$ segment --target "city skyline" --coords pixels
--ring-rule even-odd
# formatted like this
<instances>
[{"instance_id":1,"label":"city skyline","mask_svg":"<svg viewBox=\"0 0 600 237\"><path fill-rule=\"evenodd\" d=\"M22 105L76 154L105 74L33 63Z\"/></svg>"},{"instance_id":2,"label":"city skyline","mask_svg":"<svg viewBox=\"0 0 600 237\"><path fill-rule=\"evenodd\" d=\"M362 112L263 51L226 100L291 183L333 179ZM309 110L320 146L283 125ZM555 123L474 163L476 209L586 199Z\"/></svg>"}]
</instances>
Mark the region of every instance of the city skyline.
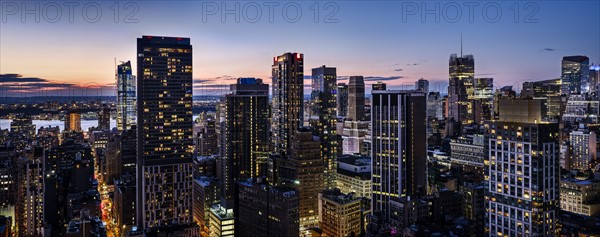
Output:
<instances>
[{"instance_id":1,"label":"city skyline","mask_svg":"<svg viewBox=\"0 0 600 237\"><path fill-rule=\"evenodd\" d=\"M448 75L446 67L448 55L457 53L473 54L476 60L475 77L493 77L497 87L514 85L518 90L522 82L560 78L561 57L571 55L586 55L594 65L600 63L600 31L595 26L600 20L600 3L584 1L574 2L534 2L532 7L537 9L531 20L526 19L525 3L517 4L521 10L517 21L509 3L497 3L503 13L496 22L490 20L493 16L482 14L482 8L488 4L480 3L471 22L468 18L465 3L456 3L464 8L460 20L453 24L449 13L442 11L454 5L432 2L428 5L417 5L417 10L439 7L440 11L431 15L412 14L410 2L399 3L389 2L373 5L354 2L335 2L337 23L314 22L310 3L297 3L303 12L298 22L292 23L278 15L270 23L264 10L261 20L255 23L248 22L245 15L226 15L223 22L218 11L213 15L202 12L208 6L199 2L179 2L168 4L161 2L135 3L139 11L135 16L137 23L114 22L109 3L98 4L104 13L97 23L89 23L82 18L75 17L72 24L64 15L57 23L49 23L43 17L38 24L33 16L26 16L23 23L18 13L8 14L9 4L3 4L3 18L0 37L0 70L3 96L20 96L20 93L10 93L27 87L22 85L16 89L8 86L24 81L47 88L60 88L61 84L73 84L73 91L61 94L90 95L113 95L115 61L133 60L136 54L131 39L140 35L178 35L190 37L199 50L194 53L194 71L195 93L203 85L229 85L238 77L253 77L270 80L269 68L264 66L273 56L286 52L301 52L306 55L306 68L315 68L321 65L330 65L338 68L338 80L343 82L351 75L364 75L367 86L377 81L384 81L393 89L401 89L421 78L431 81L431 91L444 91ZM271 32L279 28L284 35L299 31L295 37L285 41L276 41ZM305 94L310 94L310 75L305 71ZM153 14L172 16L172 20L157 22ZM320 19L329 13L321 3ZM6 74L21 74L22 78L11 77ZM241 3L240 10L247 6ZM576 23L579 27L568 27Z\"/></svg>"}]
</instances>

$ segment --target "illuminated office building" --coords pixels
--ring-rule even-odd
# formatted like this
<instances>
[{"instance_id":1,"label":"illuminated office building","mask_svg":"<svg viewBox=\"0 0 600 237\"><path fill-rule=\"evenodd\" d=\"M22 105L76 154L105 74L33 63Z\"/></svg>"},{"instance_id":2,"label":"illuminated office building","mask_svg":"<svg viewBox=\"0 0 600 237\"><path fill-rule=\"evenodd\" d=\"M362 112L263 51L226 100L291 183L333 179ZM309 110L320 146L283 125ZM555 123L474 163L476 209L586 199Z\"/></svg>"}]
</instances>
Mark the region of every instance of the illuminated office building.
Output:
<instances>
[{"instance_id":1,"label":"illuminated office building","mask_svg":"<svg viewBox=\"0 0 600 237\"><path fill-rule=\"evenodd\" d=\"M558 121L562 112L561 107L561 79L552 79L550 80L539 81L533 82L524 82L522 87L521 94L521 98L530 98L542 100L545 108L545 112L544 119L550 121Z\"/></svg>"},{"instance_id":2,"label":"illuminated office building","mask_svg":"<svg viewBox=\"0 0 600 237\"><path fill-rule=\"evenodd\" d=\"M137 145L137 197L136 206L138 227L145 229L170 225L176 223L183 224L192 223L192 156L193 152L192 117L192 48L189 38L178 38L155 36L145 36L137 39L137 75Z\"/></svg>"},{"instance_id":3,"label":"illuminated office building","mask_svg":"<svg viewBox=\"0 0 600 237\"><path fill-rule=\"evenodd\" d=\"M373 84L372 85L372 90L386 90L387 86L386 83L384 83L379 81Z\"/></svg>"},{"instance_id":4,"label":"illuminated office building","mask_svg":"<svg viewBox=\"0 0 600 237\"><path fill-rule=\"evenodd\" d=\"M484 126L486 139L484 144L485 150L485 176L487 183L485 198L486 211L485 216L485 230L488 235L501 236L554 236L557 232L557 228L559 200L559 131L557 123L539 122L539 113L532 116L507 117L494 121L487 121ZM500 107L500 115L505 108ZM521 106L520 111L527 110ZM507 109L513 109L510 105Z\"/></svg>"},{"instance_id":5,"label":"illuminated office building","mask_svg":"<svg viewBox=\"0 0 600 237\"><path fill-rule=\"evenodd\" d=\"M313 136L311 131L305 128L301 128L295 135L294 139L291 144L292 152L287 159L282 159L279 170L279 178L281 184L293 187L299 192L298 196L299 200L299 213L300 227L304 229L317 226L318 224L318 193L323 190L324 184L324 166L320 154L320 142Z\"/></svg>"},{"instance_id":6,"label":"illuminated office building","mask_svg":"<svg viewBox=\"0 0 600 237\"><path fill-rule=\"evenodd\" d=\"M65 117L65 120L64 131L71 131L78 132L82 131L81 126L81 115L78 110L69 110Z\"/></svg>"},{"instance_id":7,"label":"illuminated office building","mask_svg":"<svg viewBox=\"0 0 600 237\"><path fill-rule=\"evenodd\" d=\"M320 227L323 231L323 236L360 236L363 228L361 226L362 211L361 204L362 206L361 198L357 195L353 193L345 194L336 189L326 190L319 194L319 205Z\"/></svg>"},{"instance_id":8,"label":"illuminated office building","mask_svg":"<svg viewBox=\"0 0 600 237\"><path fill-rule=\"evenodd\" d=\"M36 157L32 160L27 160L21 166L18 193L18 200L16 208L16 220L19 236L42 236L44 231L44 220L43 216L44 204L44 165L41 160L41 157ZM36 149L34 156L40 155L43 151L40 149Z\"/></svg>"},{"instance_id":9,"label":"illuminated office building","mask_svg":"<svg viewBox=\"0 0 600 237\"><path fill-rule=\"evenodd\" d=\"M596 179L587 179L583 180L572 178L565 178L560 181L560 204L561 210L585 216L598 216L600 213L600 180Z\"/></svg>"},{"instance_id":10,"label":"illuminated office building","mask_svg":"<svg viewBox=\"0 0 600 237\"><path fill-rule=\"evenodd\" d=\"M348 106L348 85L345 83L338 83L337 88L337 116L340 117L345 117L347 116Z\"/></svg>"},{"instance_id":11,"label":"illuminated office building","mask_svg":"<svg viewBox=\"0 0 600 237\"><path fill-rule=\"evenodd\" d=\"M572 94L584 94L590 92L589 69L589 58L585 56L565 56L562 60L562 68L561 85L562 83L561 93L567 97L568 97Z\"/></svg>"},{"instance_id":12,"label":"illuminated office building","mask_svg":"<svg viewBox=\"0 0 600 237\"><path fill-rule=\"evenodd\" d=\"M136 85L135 78L132 74L132 70L130 61L121 63L117 67L117 129L120 131L128 130L131 129L131 126L136 124Z\"/></svg>"},{"instance_id":13,"label":"illuminated office building","mask_svg":"<svg viewBox=\"0 0 600 237\"><path fill-rule=\"evenodd\" d=\"M349 194L350 193L354 193L360 197L371 198L371 190L372 186L371 181L371 161L370 157L349 155L340 155L337 160L336 187L343 193Z\"/></svg>"},{"instance_id":14,"label":"illuminated office building","mask_svg":"<svg viewBox=\"0 0 600 237\"><path fill-rule=\"evenodd\" d=\"M570 170L577 170L583 172L594 168L597 163L597 137L595 132L584 129L578 129L569 133L569 146L567 166L566 168Z\"/></svg>"},{"instance_id":15,"label":"illuminated office building","mask_svg":"<svg viewBox=\"0 0 600 237\"><path fill-rule=\"evenodd\" d=\"M462 133L462 127L470 124L474 122L474 113L472 100L474 96L474 79L475 65L473 55L463 55L461 53L460 57L455 54L451 54L449 62L449 73L448 100L449 108L448 121L446 125L446 129L450 129L449 134L451 136L455 136Z\"/></svg>"},{"instance_id":16,"label":"illuminated office building","mask_svg":"<svg viewBox=\"0 0 600 237\"><path fill-rule=\"evenodd\" d=\"M365 89L364 78L361 76L351 76L349 80L348 108L348 112L342 132L342 153L352 155L359 154L364 150L365 140L368 132L369 124L366 120L365 105Z\"/></svg>"},{"instance_id":17,"label":"illuminated office building","mask_svg":"<svg viewBox=\"0 0 600 237\"><path fill-rule=\"evenodd\" d=\"M474 121L479 124L486 120L491 120L493 113L493 96L494 98L493 89L493 78L475 78L474 81L473 109L474 117Z\"/></svg>"},{"instance_id":18,"label":"illuminated office building","mask_svg":"<svg viewBox=\"0 0 600 237\"><path fill-rule=\"evenodd\" d=\"M312 90L311 99L313 107L312 112L318 116L318 119L310 125L315 129L316 136L318 136L321 144L321 155L325 168L325 188L333 188L335 185L335 172L336 160L338 152L338 140L336 128L337 123L336 108L336 68L332 67L321 66L317 68L312 68Z\"/></svg>"},{"instance_id":19,"label":"illuminated office building","mask_svg":"<svg viewBox=\"0 0 600 237\"><path fill-rule=\"evenodd\" d=\"M286 54L274 57L272 68L272 125L271 129L272 137L271 137L274 150L275 153L280 153L290 154L290 145L294 133L302 125L303 121L304 96L303 92L304 80L304 70L303 72L304 61L303 54L299 53L284 53Z\"/></svg>"},{"instance_id":20,"label":"illuminated office building","mask_svg":"<svg viewBox=\"0 0 600 237\"><path fill-rule=\"evenodd\" d=\"M24 135L32 138L35 136L36 130L36 126L33 124L32 119L30 115L22 114L17 114L13 119L10 124L10 129L11 133Z\"/></svg>"},{"instance_id":21,"label":"illuminated office building","mask_svg":"<svg viewBox=\"0 0 600 237\"><path fill-rule=\"evenodd\" d=\"M569 128L576 129L578 126L578 124L596 124L600 122L599 118L600 114L600 101L589 97L590 96L574 94L569 96L563 113L561 122L565 124L565 128Z\"/></svg>"},{"instance_id":22,"label":"illuminated office building","mask_svg":"<svg viewBox=\"0 0 600 237\"><path fill-rule=\"evenodd\" d=\"M234 187L237 181L245 180L257 177L260 171L259 162L268 158L269 134L269 118L268 85L262 83L262 80L253 78L239 78L237 84L230 85L231 94L225 95L225 125L224 129L225 143L223 148L225 153L221 156L220 168L221 178L220 176L222 199L221 204L228 208L232 208L235 195Z\"/></svg>"},{"instance_id":23,"label":"illuminated office building","mask_svg":"<svg viewBox=\"0 0 600 237\"><path fill-rule=\"evenodd\" d=\"M390 221L393 214L390 200L411 196L426 195L424 191L427 186L426 171L427 162L426 119L426 93L418 91L402 91L388 90L386 91L374 91L372 97L372 174L372 195L371 210L375 213L379 213L379 218L385 222Z\"/></svg>"},{"instance_id":24,"label":"illuminated office building","mask_svg":"<svg viewBox=\"0 0 600 237\"><path fill-rule=\"evenodd\" d=\"M102 107L98 113L97 112L98 124L98 129L101 131L108 131L111 129L110 126L110 122L111 114L110 107L109 107L106 105L102 105Z\"/></svg>"}]
</instances>

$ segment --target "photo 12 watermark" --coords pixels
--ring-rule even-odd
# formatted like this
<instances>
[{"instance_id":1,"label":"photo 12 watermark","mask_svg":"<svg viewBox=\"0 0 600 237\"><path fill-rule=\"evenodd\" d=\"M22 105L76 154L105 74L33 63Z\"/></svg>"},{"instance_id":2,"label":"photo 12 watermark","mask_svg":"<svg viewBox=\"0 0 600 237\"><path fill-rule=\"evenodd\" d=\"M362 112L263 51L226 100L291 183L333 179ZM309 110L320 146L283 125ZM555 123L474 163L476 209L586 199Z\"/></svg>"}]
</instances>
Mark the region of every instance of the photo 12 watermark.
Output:
<instances>
[{"instance_id":1,"label":"photo 12 watermark","mask_svg":"<svg viewBox=\"0 0 600 237\"><path fill-rule=\"evenodd\" d=\"M201 4L202 23L216 22L225 23L238 23L242 22L251 23L265 22L272 23L282 20L288 23L295 23L305 19L317 23L339 23L337 16L339 9L339 5L335 2L323 2L319 1L311 2L258 2L212 1L203 1Z\"/></svg>"},{"instance_id":2,"label":"photo 12 watermark","mask_svg":"<svg viewBox=\"0 0 600 237\"><path fill-rule=\"evenodd\" d=\"M73 23L77 21L81 21L89 23L96 23L105 20L109 20L115 23L139 23L137 16L139 9L138 4L133 2L107 2L103 1L97 2L64 2L42 1L4 1L0 3L0 11L2 23L16 22L25 23L55 23L64 22Z\"/></svg>"},{"instance_id":3,"label":"photo 12 watermark","mask_svg":"<svg viewBox=\"0 0 600 237\"><path fill-rule=\"evenodd\" d=\"M502 1L498 2L492 1L454 2L450 1L446 2L420 1L406 1L401 3L401 7L402 23L441 23L439 22L453 23L464 22L473 23L480 20L487 23L497 23L504 19L509 20L515 23L539 23L538 14L540 9L538 4L534 2L516 2Z\"/></svg>"}]
</instances>

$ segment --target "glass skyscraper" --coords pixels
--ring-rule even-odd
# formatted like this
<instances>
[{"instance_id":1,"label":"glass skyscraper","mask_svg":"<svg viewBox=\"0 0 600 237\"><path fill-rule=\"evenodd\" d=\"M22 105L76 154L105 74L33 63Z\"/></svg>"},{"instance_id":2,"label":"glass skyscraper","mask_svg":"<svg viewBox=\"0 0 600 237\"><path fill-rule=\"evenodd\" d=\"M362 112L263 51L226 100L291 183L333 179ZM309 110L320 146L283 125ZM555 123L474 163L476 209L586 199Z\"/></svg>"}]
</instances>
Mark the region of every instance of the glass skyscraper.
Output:
<instances>
[{"instance_id":1,"label":"glass skyscraper","mask_svg":"<svg viewBox=\"0 0 600 237\"><path fill-rule=\"evenodd\" d=\"M321 66L317 68L312 68L312 89L311 98L313 109L313 113L317 115L318 119L310 125L316 129L315 134L319 136L321 144L321 156L325 165L325 187L332 188L335 186L335 178L336 160L338 152L338 140L336 128L337 121L336 116L336 110L337 104L336 95L337 79L336 68L332 67Z\"/></svg>"},{"instance_id":2,"label":"glass skyscraper","mask_svg":"<svg viewBox=\"0 0 600 237\"><path fill-rule=\"evenodd\" d=\"M461 134L463 126L474 122L474 110L472 100L474 96L474 59L473 55L462 55L459 57L455 54L451 54L449 62L449 88L448 86L449 113L448 117L449 121L446 126L449 130L447 134L453 136Z\"/></svg>"},{"instance_id":3,"label":"glass skyscraper","mask_svg":"<svg viewBox=\"0 0 600 237\"><path fill-rule=\"evenodd\" d=\"M372 165L372 192L371 209L373 213L378 213L380 219L386 222L390 221L393 215L391 202L403 197L425 195L427 184L427 173L426 108L426 93L419 91L399 91L389 90L383 91L373 91L372 98Z\"/></svg>"},{"instance_id":4,"label":"glass skyscraper","mask_svg":"<svg viewBox=\"0 0 600 237\"><path fill-rule=\"evenodd\" d=\"M144 36L137 39L137 68L138 72L137 85L138 92L137 97L137 142L138 146L137 173L137 200L136 207L138 227L145 229L175 224L191 223L192 219L191 201L192 191L192 160L193 148L192 125L192 48L189 38L181 38L154 36Z\"/></svg>"},{"instance_id":5,"label":"glass skyscraper","mask_svg":"<svg viewBox=\"0 0 600 237\"><path fill-rule=\"evenodd\" d=\"M304 96L303 92L304 80L303 68L304 64L303 54L299 53L286 53L282 55L274 57L272 68L272 134L272 140L274 152L281 154L283 153L290 154L290 145L293 135L303 123Z\"/></svg>"},{"instance_id":6,"label":"glass skyscraper","mask_svg":"<svg viewBox=\"0 0 600 237\"><path fill-rule=\"evenodd\" d=\"M135 79L132 74L132 70L130 61L121 63L117 67L117 127L119 131L129 130L136 122L136 88Z\"/></svg>"},{"instance_id":7,"label":"glass skyscraper","mask_svg":"<svg viewBox=\"0 0 600 237\"><path fill-rule=\"evenodd\" d=\"M564 95L568 96L572 94L588 93L590 91L589 74L589 58L585 56L567 56L562 58L562 72L561 81L562 85L561 92Z\"/></svg>"}]
</instances>

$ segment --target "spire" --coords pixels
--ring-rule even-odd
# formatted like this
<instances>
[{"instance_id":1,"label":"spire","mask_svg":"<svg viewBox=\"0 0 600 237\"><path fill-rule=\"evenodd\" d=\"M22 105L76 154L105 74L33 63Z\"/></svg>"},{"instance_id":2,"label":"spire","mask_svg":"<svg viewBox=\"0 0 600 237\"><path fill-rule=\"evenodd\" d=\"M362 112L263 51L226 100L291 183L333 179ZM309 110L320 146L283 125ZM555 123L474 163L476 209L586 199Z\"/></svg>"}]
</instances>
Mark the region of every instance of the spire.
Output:
<instances>
[{"instance_id":1,"label":"spire","mask_svg":"<svg viewBox=\"0 0 600 237\"><path fill-rule=\"evenodd\" d=\"M461 59L463 56L463 43L462 30L461 32L461 39L460 43L461 47Z\"/></svg>"}]
</instances>

